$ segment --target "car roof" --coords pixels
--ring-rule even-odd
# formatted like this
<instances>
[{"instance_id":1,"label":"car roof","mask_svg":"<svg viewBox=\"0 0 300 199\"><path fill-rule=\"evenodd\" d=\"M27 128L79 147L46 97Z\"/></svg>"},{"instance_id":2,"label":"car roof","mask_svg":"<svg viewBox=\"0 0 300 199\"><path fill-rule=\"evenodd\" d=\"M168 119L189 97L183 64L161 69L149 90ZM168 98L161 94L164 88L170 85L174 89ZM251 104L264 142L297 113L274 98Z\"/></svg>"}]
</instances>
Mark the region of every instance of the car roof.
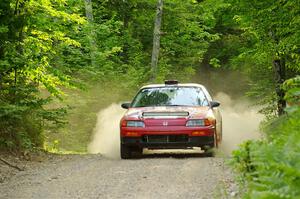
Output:
<instances>
[{"instance_id":1,"label":"car roof","mask_svg":"<svg viewBox=\"0 0 300 199\"><path fill-rule=\"evenodd\" d=\"M178 84L153 84L147 85L142 87L141 89L149 88L153 88L168 87L198 87L206 89L205 88L203 85L194 83L180 83Z\"/></svg>"}]
</instances>

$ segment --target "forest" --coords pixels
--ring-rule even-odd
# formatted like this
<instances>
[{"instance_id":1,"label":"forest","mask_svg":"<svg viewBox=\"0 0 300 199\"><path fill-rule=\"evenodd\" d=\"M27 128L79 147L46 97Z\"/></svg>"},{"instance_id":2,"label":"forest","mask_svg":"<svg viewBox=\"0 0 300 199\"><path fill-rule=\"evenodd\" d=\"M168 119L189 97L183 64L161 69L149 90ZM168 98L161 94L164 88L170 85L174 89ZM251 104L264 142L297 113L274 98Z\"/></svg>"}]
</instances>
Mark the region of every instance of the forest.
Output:
<instances>
[{"instance_id":1,"label":"forest","mask_svg":"<svg viewBox=\"0 0 300 199\"><path fill-rule=\"evenodd\" d=\"M160 83L167 79L177 79L183 82L190 82L194 75L202 71L216 71L221 75L238 71L242 75L241 82L247 82L242 93L260 107L260 112L267 118L260 125L263 136L261 140L244 142L232 155L231 166L239 175L238 179L244 191L243 198L296 198L300 196L300 70L300 0L185 0L34 0L1 0L0 5L0 149L11 151L37 150L41 149L52 150L60 141L56 132L64 131L68 125L74 105L86 106L78 119L83 116L87 126L94 121L96 113L88 107L101 98L103 102L97 109L107 106L111 103L130 98L140 86L149 83ZM155 30L155 23L161 13L161 27ZM159 50L157 57L153 56L154 46ZM73 148L74 151L84 152L84 149ZM155 44L157 37L161 40L159 45ZM89 140L90 134L81 139ZM79 139L73 142L86 142Z\"/></svg>"}]
</instances>

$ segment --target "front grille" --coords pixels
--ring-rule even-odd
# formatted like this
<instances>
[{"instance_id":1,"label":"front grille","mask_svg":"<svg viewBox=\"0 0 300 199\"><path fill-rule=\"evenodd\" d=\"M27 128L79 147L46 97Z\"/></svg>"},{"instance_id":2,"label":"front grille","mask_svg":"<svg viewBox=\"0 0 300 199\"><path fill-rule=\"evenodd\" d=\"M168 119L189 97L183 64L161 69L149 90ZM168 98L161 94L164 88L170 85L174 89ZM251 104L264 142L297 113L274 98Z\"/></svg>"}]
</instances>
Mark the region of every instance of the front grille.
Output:
<instances>
[{"instance_id":1,"label":"front grille","mask_svg":"<svg viewBox=\"0 0 300 199\"><path fill-rule=\"evenodd\" d=\"M143 142L152 143L181 143L188 142L188 135L146 135L144 136L143 137Z\"/></svg>"},{"instance_id":2,"label":"front grille","mask_svg":"<svg viewBox=\"0 0 300 199\"><path fill-rule=\"evenodd\" d=\"M142 114L144 118L154 118L152 117L159 118L171 118L176 117L174 118L181 117L185 117L189 116L189 112L143 112L143 114Z\"/></svg>"}]
</instances>

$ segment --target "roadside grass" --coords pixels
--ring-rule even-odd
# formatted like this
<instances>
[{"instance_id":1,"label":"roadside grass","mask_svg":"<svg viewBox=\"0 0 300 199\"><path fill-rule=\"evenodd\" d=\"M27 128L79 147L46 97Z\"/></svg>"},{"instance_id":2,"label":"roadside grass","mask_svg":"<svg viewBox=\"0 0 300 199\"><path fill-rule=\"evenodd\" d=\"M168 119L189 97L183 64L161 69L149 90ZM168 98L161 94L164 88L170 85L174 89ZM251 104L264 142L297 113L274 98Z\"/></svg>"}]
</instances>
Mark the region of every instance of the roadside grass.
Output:
<instances>
[{"instance_id":1,"label":"roadside grass","mask_svg":"<svg viewBox=\"0 0 300 199\"><path fill-rule=\"evenodd\" d=\"M133 93L121 86L119 82L111 81L113 82L103 82L97 83L84 90L65 90L65 99L61 102L52 103L52 106L56 106L56 103L61 103L65 106L69 106L69 112L67 116L67 124L63 127L59 129L50 129L45 132L45 142L44 147L47 151L57 153L87 153L87 146L91 139L92 134L97 121L97 113L111 104L131 99Z\"/></svg>"}]
</instances>

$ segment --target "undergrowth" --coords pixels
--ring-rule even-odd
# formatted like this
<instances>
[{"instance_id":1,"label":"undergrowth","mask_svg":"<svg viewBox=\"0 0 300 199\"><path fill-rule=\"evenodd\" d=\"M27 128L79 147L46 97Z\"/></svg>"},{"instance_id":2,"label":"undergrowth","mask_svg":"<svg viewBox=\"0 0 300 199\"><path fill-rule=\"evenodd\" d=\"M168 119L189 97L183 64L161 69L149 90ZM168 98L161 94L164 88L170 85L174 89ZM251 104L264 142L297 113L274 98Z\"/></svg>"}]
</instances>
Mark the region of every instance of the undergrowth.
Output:
<instances>
[{"instance_id":1,"label":"undergrowth","mask_svg":"<svg viewBox=\"0 0 300 199\"><path fill-rule=\"evenodd\" d=\"M268 199L292 199L300 198L300 115L299 98L300 94L299 79L298 77L298 84L297 81L285 83L285 88L294 91L292 92L287 92L286 98L291 105L287 109L287 114L271 121L263 128L265 135L264 139L256 141L248 141L240 145L239 149L233 152L232 164L234 168L238 173L238 178L243 190L243 198ZM294 87L291 89L288 87Z\"/></svg>"}]
</instances>

